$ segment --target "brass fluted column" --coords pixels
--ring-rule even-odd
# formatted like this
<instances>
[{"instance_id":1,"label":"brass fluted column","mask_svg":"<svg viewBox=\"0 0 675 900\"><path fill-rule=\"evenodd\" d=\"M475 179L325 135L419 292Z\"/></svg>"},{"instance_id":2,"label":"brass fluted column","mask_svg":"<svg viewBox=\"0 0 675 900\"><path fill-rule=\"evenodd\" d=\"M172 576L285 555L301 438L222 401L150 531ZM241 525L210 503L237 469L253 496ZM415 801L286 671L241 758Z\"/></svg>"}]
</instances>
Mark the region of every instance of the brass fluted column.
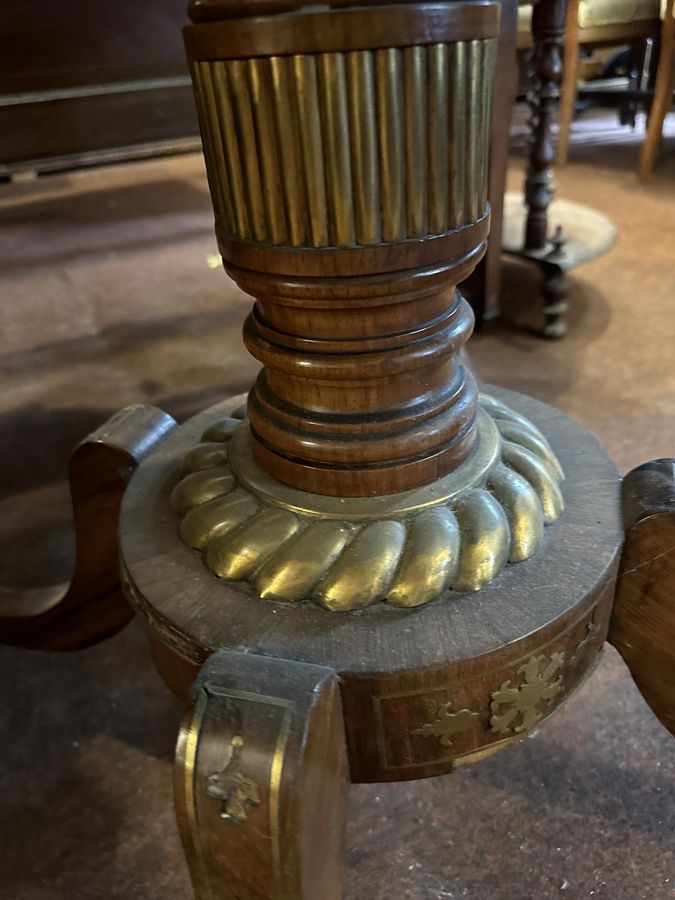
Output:
<instances>
[{"instance_id":1,"label":"brass fluted column","mask_svg":"<svg viewBox=\"0 0 675 900\"><path fill-rule=\"evenodd\" d=\"M320 9L270 0L265 6L204 0L191 8L194 24L184 31L199 113L219 246L227 272L257 301L244 327L245 346L264 364L245 407L204 431L201 445L185 458L183 472L170 497L184 542L205 553L206 565L223 580L249 583L259 597L290 602L310 600L334 612L356 609L381 600L406 608L428 602L448 588L477 591L507 564L530 557L542 542L544 524L555 520L562 509L559 466L545 439L530 423L479 393L462 350L474 326L471 310L456 288L483 256L489 227L487 190L490 107L499 6L490 2L408 3Z\"/></svg>"},{"instance_id":2,"label":"brass fluted column","mask_svg":"<svg viewBox=\"0 0 675 900\"><path fill-rule=\"evenodd\" d=\"M342 496L381 495L429 483L465 462L474 448L477 393L473 378L456 355L473 328L471 310L454 288L481 259L488 231L487 176L490 98L499 10L495 3L407 4L309 11L297 7L254 18L257 6L202 2L191 7L196 24L185 32L199 113L219 244L227 272L257 301L244 331L247 348L265 365L249 397L248 411L257 461L280 481L297 488Z\"/></svg>"}]
</instances>

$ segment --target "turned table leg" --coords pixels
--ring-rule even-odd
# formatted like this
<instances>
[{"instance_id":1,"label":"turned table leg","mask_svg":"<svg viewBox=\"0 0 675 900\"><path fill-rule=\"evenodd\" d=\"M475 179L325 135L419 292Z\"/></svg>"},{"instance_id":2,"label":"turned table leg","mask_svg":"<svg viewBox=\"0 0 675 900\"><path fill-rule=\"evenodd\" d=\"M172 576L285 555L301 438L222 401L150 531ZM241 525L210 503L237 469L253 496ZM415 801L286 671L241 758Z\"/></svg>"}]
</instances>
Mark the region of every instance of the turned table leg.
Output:
<instances>
[{"instance_id":1,"label":"turned table leg","mask_svg":"<svg viewBox=\"0 0 675 900\"><path fill-rule=\"evenodd\" d=\"M544 0L534 6L532 23L533 43L530 74L533 83L527 97L530 110L530 134L525 186L526 213L524 239L524 251L543 251L549 244L549 209L554 193L554 182L551 168L554 158L554 144L552 130L559 94L559 86L562 74L561 51L564 31L566 0ZM566 309L567 280L563 272L556 267L544 266L545 279L543 292L546 321L544 332L545 337L558 338L565 335L566 327L562 317Z\"/></svg>"},{"instance_id":2,"label":"turned table leg","mask_svg":"<svg viewBox=\"0 0 675 900\"><path fill-rule=\"evenodd\" d=\"M552 129L559 93L559 85L562 75L561 50L563 36L566 4L565 0L545 0L534 7L532 24L533 36L533 46L531 60L531 89L528 93L528 104L531 112L528 160L525 183L525 201L527 208L524 245L526 249L544 249L548 239L548 210L555 190L551 168L554 157Z\"/></svg>"},{"instance_id":3,"label":"turned table leg","mask_svg":"<svg viewBox=\"0 0 675 900\"><path fill-rule=\"evenodd\" d=\"M348 778L342 711L337 677L333 669L242 653L218 651L201 669L193 694L194 703L181 724L176 753L175 790L177 819L197 900L214 900L221 897L243 900L339 900Z\"/></svg>"}]
</instances>

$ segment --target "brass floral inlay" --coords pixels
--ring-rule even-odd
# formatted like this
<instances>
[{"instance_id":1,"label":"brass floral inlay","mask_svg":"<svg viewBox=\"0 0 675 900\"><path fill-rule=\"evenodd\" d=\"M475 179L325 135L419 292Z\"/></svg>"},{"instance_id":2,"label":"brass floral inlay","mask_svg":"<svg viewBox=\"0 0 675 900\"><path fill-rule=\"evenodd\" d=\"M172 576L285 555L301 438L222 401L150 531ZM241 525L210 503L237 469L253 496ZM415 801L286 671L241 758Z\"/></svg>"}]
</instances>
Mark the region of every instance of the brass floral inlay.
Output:
<instances>
[{"instance_id":1,"label":"brass floral inlay","mask_svg":"<svg viewBox=\"0 0 675 900\"><path fill-rule=\"evenodd\" d=\"M490 726L493 732L504 733L511 731L518 733L530 731L544 715L543 704L547 705L562 689L562 679L560 675L554 680L554 676L562 667L564 660L564 653L556 652L548 659L545 655L531 657L526 664L518 669L518 673L524 676L522 682L514 687L510 680L503 682L499 689L492 693Z\"/></svg>"},{"instance_id":2,"label":"brass floral inlay","mask_svg":"<svg viewBox=\"0 0 675 900\"><path fill-rule=\"evenodd\" d=\"M258 785L255 780L246 776L239 770L241 750L244 744L243 738L235 736L227 749L227 756L224 766L219 770L208 775L205 790L208 796L220 801L220 817L234 823L239 824L247 820L246 806L260 804L260 793Z\"/></svg>"}]
</instances>

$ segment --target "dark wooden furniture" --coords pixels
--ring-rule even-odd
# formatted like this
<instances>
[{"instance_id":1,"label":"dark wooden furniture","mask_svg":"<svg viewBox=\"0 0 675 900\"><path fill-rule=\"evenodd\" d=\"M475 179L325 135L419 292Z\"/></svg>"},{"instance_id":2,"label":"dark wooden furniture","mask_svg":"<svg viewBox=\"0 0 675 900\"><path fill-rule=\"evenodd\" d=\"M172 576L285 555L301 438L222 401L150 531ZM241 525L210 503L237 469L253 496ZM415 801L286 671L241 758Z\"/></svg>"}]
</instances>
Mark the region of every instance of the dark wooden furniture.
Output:
<instances>
[{"instance_id":1,"label":"dark wooden furniture","mask_svg":"<svg viewBox=\"0 0 675 900\"><path fill-rule=\"evenodd\" d=\"M38 172L198 148L198 132L192 92L180 40L180 27L184 14L184 0L146 0L141 4L126 0L112 4L104 0L70 0L66 5L39 0L29 4L5 3L0 18L2 45L0 62L0 175L15 176L27 171Z\"/></svg>"},{"instance_id":2,"label":"dark wooden furniture","mask_svg":"<svg viewBox=\"0 0 675 900\"><path fill-rule=\"evenodd\" d=\"M542 0L533 7L531 40L527 57L529 77L527 99L530 110L530 127L524 188L524 203L514 195L508 194L503 198L501 244L504 252L538 264L543 276L542 287L544 323L543 336L554 339L563 337L567 330L566 320L568 283L567 273L610 249L616 237L616 230L612 222L600 213L578 204L559 201L551 208L554 192L552 165L554 157L553 127L560 95L559 86L562 74L561 50L565 28L567 0Z\"/></svg>"},{"instance_id":3,"label":"dark wooden furniture","mask_svg":"<svg viewBox=\"0 0 675 900\"><path fill-rule=\"evenodd\" d=\"M490 138L490 162L488 186L488 196L491 208L491 237L484 257L463 284L463 289L472 306L478 327L499 315L499 298L501 283L503 209L509 146L510 119L517 88L516 48L516 22L518 3L514 0L501 0L500 5L500 31L496 53Z\"/></svg>"},{"instance_id":4,"label":"dark wooden furniture","mask_svg":"<svg viewBox=\"0 0 675 900\"><path fill-rule=\"evenodd\" d=\"M657 39L660 31L659 4L654 2L653 15L642 18L635 18L632 3L625 6L624 21L618 21L605 24L579 24L579 0L570 0L565 31L564 74L560 104L560 122L559 135L556 153L556 165L561 166L566 163L569 151L569 136L577 99L577 82L581 46L591 48L609 46L621 46L627 44L632 47L636 70L640 72L644 64L645 50L647 38Z\"/></svg>"},{"instance_id":5,"label":"dark wooden furniture","mask_svg":"<svg viewBox=\"0 0 675 900\"><path fill-rule=\"evenodd\" d=\"M527 100L530 111L529 125L530 129L524 187L524 208L521 213L518 201L507 202L507 222L503 229L502 246L506 252L536 262L542 269L544 278L542 288L545 321L543 336L550 338L561 338L566 332L565 320L567 285L565 258L565 238L560 227L552 228L548 217L554 189L552 166L554 155L553 125L557 109L562 68L561 56L567 0L542 0L533 6L531 28L531 44L528 54L528 87Z\"/></svg>"},{"instance_id":6,"label":"dark wooden furniture","mask_svg":"<svg viewBox=\"0 0 675 900\"><path fill-rule=\"evenodd\" d=\"M196 92L219 245L226 269L256 300L244 330L246 345L265 364L248 397L231 398L177 427L152 409L134 410L98 434L91 453L100 458L111 520L117 512L121 481L145 452L123 496L118 548L113 527L100 532L102 564L120 556L123 591L145 622L156 667L188 708L178 738L175 777L176 813L197 898L223 893L249 900L339 898L347 782L398 781L446 773L511 745L536 729L589 675L610 628L648 700L667 725L671 722L675 654L659 635L673 633L672 558L666 535L673 518L672 469L664 461L624 481L627 538L619 504L620 477L605 451L589 432L549 406L493 387L480 395L462 348L472 329L472 313L455 287L480 259L486 243L489 107L499 7L486 2L319 8L278 0L198 0L185 36ZM41 617L33 636L26 620L15 643L44 645ZM105 453L109 443L122 470L112 479Z\"/></svg>"}]
</instances>

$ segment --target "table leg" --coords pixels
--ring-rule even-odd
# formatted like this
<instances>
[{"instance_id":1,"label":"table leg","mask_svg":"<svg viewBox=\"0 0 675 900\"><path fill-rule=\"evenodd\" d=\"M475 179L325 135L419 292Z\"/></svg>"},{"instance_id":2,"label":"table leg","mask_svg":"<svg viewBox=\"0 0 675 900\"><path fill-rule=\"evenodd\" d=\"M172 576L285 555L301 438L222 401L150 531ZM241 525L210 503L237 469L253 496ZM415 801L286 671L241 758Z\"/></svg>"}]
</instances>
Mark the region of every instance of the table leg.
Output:
<instances>
[{"instance_id":1,"label":"table leg","mask_svg":"<svg viewBox=\"0 0 675 900\"><path fill-rule=\"evenodd\" d=\"M201 669L194 691L194 703L181 725L177 747L175 790L177 818L197 900L214 900L223 896L236 900L339 900L348 778L342 713L337 674L331 669L244 653L218 651Z\"/></svg>"},{"instance_id":2,"label":"table leg","mask_svg":"<svg viewBox=\"0 0 675 900\"><path fill-rule=\"evenodd\" d=\"M524 242L525 249L544 249L548 238L548 211L554 189L551 167L554 156L552 129L559 93L559 85L562 73L561 52L564 30L566 0L544 0L534 6L532 23L533 45L531 60L532 87L528 94L528 103L531 111L530 124L531 129L525 185L525 201L527 208Z\"/></svg>"}]
</instances>

